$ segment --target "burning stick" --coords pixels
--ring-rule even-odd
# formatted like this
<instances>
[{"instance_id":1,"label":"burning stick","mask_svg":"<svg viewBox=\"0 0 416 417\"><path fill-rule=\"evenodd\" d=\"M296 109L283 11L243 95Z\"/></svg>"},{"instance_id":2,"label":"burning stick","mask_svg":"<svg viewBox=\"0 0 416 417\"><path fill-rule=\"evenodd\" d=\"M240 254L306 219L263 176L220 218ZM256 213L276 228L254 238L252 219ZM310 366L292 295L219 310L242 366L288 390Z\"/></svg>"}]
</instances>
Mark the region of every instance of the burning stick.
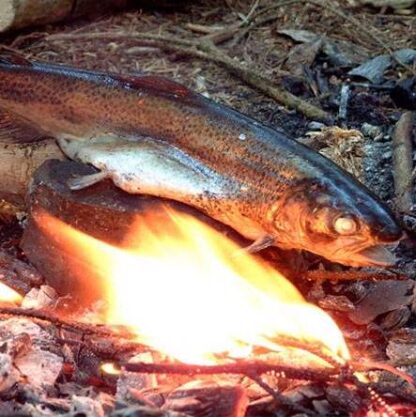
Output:
<instances>
[{"instance_id":1,"label":"burning stick","mask_svg":"<svg viewBox=\"0 0 416 417\"><path fill-rule=\"evenodd\" d=\"M128 333L118 333L110 328L94 324L88 324L80 322L63 319L45 311L32 310L16 307L0 307L0 316L16 316L30 318L36 320L49 322L63 328L74 331L77 331L87 335L92 335L106 337L114 336L119 337L129 338Z\"/></svg>"},{"instance_id":2,"label":"burning stick","mask_svg":"<svg viewBox=\"0 0 416 417\"><path fill-rule=\"evenodd\" d=\"M379 368L389 371L402 378L407 382L412 383L412 378L405 374L387 365L374 363L364 364L352 362L341 369L323 369L319 370L307 369L301 369L285 365L277 364L272 364L260 361L252 362L238 362L230 364L206 366L179 364L159 364L137 363L127 363L121 364L126 371L142 373L184 374L188 375L228 373L245 375L254 381L274 398L276 402L284 405L293 406L293 404L285 397L270 387L262 380L261 375L270 372L275 372L287 378L323 382L328 382L337 377L344 383L355 385L362 393L368 396L373 406L385 410L388 417L395 416L394 410L384 401L378 393L379 386L383 392L388 393L388 389L384 386L379 384L373 385L361 382L354 374L358 368L369 370ZM414 401L415 400L407 395L406 400Z\"/></svg>"},{"instance_id":3,"label":"burning stick","mask_svg":"<svg viewBox=\"0 0 416 417\"><path fill-rule=\"evenodd\" d=\"M407 280L411 277L405 275L399 271L389 270L391 271L382 270L368 271L356 270L340 271L318 270L313 270L311 271L307 271L303 274L307 280L316 281L355 281L372 281L395 280Z\"/></svg>"},{"instance_id":4,"label":"burning stick","mask_svg":"<svg viewBox=\"0 0 416 417\"><path fill-rule=\"evenodd\" d=\"M413 163L412 158L412 132L414 115L410 111L404 113L396 124L396 128L393 137L393 173L395 188L396 203L398 210L402 213L409 212L412 205L412 190L411 192Z\"/></svg>"},{"instance_id":5,"label":"burning stick","mask_svg":"<svg viewBox=\"0 0 416 417\"><path fill-rule=\"evenodd\" d=\"M318 370L308 369L303 369L280 364L274 364L262 361L243 361L226 364L218 365L195 365L176 363L161 363L157 364L147 363L120 363L125 370L130 372L192 375L238 374L246 376L250 378L254 375L258 376L265 373L272 372L283 375L288 378L326 382L334 378L339 372L335 369L322 369Z\"/></svg>"}]
</instances>

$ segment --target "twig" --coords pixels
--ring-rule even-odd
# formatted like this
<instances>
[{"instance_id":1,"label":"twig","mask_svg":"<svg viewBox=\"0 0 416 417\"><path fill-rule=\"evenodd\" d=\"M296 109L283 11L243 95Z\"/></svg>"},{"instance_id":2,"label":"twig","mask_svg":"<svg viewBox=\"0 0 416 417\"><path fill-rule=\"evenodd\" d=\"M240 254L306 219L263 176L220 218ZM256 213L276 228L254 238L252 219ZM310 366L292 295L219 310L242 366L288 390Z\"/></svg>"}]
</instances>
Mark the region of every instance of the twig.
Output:
<instances>
[{"instance_id":1,"label":"twig","mask_svg":"<svg viewBox=\"0 0 416 417\"><path fill-rule=\"evenodd\" d=\"M332 120L330 114L294 95L272 84L269 79L256 70L248 68L241 63L231 57L216 46L210 41L205 40L199 41L192 41L170 36L166 36L142 33L132 33L128 34L122 33L101 32L88 34L81 33L77 34L59 34L47 36L46 40L55 40L85 41L101 39L102 40L128 40L159 48L166 51L175 52L213 62L223 66L229 71L247 83L247 84L274 99L287 107L298 111L309 118L316 120L322 120L328 122Z\"/></svg>"},{"instance_id":2,"label":"twig","mask_svg":"<svg viewBox=\"0 0 416 417\"><path fill-rule=\"evenodd\" d=\"M301 380L318 381L323 382L328 381L338 374L338 371L334 369L317 370L297 368L286 365L256 361L249 362L248 361L219 365L195 365L175 363L142 363L138 362L132 363L129 362L120 364L125 370L130 372L145 373L195 375L206 374L204 375L223 374L239 374L244 375L250 378L254 375L261 375L269 372L273 372L284 375L289 378Z\"/></svg>"},{"instance_id":3,"label":"twig","mask_svg":"<svg viewBox=\"0 0 416 417\"><path fill-rule=\"evenodd\" d=\"M338 118L342 123L346 122L347 118L348 105L350 94L350 88L348 84L343 84L341 89L340 96L340 103L339 107Z\"/></svg>"},{"instance_id":4,"label":"twig","mask_svg":"<svg viewBox=\"0 0 416 417\"><path fill-rule=\"evenodd\" d=\"M273 9L301 2L303 0L283 0L279 2L276 2L271 6L264 8L255 13L248 19L229 26L225 29L219 30L211 33L205 36L204 39L210 40L217 45L234 37L233 43L237 44L247 33L255 28L263 25L278 18L279 14L265 14Z\"/></svg>"},{"instance_id":5,"label":"twig","mask_svg":"<svg viewBox=\"0 0 416 417\"><path fill-rule=\"evenodd\" d=\"M300 413L303 413L309 416L318 416L318 414L298 404L281 394L264 382L262 378L256 374L250 375L246 376L251 379L258 385L266 392L271 395L278 405L279 404L283 405L289 408L293 411Z\"/></svg>"},{"instance_id":6,"label":"twig","mask_svg":"<svg viewBox=\"0 0 416 417\"><path fill-rule=\"evenodd\" d=\"M402 385L397 383L397 381L392 382L394 383L373 382L368 385L377 392L381 394L390 394L396 396L396 397L413 404L416 404L416 395L413 391L406 389Z\"/></svg>"},{"instance_id":7,"label":"twig","mask_svg":"<svg viewBox=\"0 0 416 417\"><path fill-rule=\"evenodd\" d=\"M282 336L278 337L273 337L272 342L284 347L296 348L297 349L302 350L316 356L329 364L335 368L340 368L345 365L345 361L331 354L325 353L325 348L322 344L316 343L303 342L286 336Z\"/></svg>"},{"instance_id":8,"label":"twig","mask_svg":"<svg viewBox=\"0 0 416 417\"><path fill-rule=\"evenodd\" d=\"M303 0L303 1L331 11L334 14L349 22L358 29L357 33L365 34L385 51L389 54L391 58L404 68L409 71L412 75L416 75L416 70L410 66L400 61L394 53L393 49L378 35L380 34L375 34L364 25L360 21L354 17L345 13L338 7L333 6L329 1L325 0Z\"/></svg>"},{"instance_id":9,"label":"twig","mask_svg":"<svg viewBox=\"0 0 416 417\"><path fill-rule=\"evenodd\" d=\"M94 335L106 337L113 336L128 338L126 334L120 335L108 328L103 327L99 325L89 325L89 324L62 319L48 312L28 309L8 307L0 307L0 316L24 317L36 320L45 321L69 330L82 332L84 334Z\"/></svg>"},{"instance_id":10,"label":"twig","mask_svg":"<svg viewBox=\"0 0 416 417\"><path fill-rule=\"evenodd\" d=\"M398 211L402 213L410 211L412 204L412 194L411 190L413 166L412 153L412 134L414 114L409 111L404 113L403 113L396 125L396 126L393 136L393 174L395 189L396 204Z\"/></svg>"},{"instance_id":11,"label":"twig","mask_svg":"<svg viewBox=\"0 0 416 417\"><path fill-rule=\"evenodd\" d=\"M363 271L357 270L339 271L317 270L313 270L311 271L306 271L303 275L305 279L309 280L318 281L325 281L329 280L338 281L356 281L371 280L375 281L388 280L407 280L410 278L403 274L392 271Z\"/></svg>"}]
</instances>

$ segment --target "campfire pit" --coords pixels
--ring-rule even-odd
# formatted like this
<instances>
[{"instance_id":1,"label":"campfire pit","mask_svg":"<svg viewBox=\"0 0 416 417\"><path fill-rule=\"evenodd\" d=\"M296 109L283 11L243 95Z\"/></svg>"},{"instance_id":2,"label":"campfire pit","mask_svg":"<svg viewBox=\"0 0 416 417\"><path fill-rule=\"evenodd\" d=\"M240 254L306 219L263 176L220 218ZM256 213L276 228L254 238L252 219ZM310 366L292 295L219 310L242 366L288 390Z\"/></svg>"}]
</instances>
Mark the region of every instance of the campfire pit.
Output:
<instances>
[{"instance_id":1,"label":"campfire pit","mask_svg":"<svg viewBox=\"0 0 416 417\"><path fill-rule=\"evenodd\" d=\"M2 215L8 219L0 224L0 281L18 291L5 293L0 287L0 415L10 416L165 417L289 417L319 416L388 417L415 416L416 332L413 327L416 307L414 244L403 242L397 252L402 258L398 270L347 269L316 258L269 248L258 256L295 283L307 300L330 313L341 330L351 355L330 349L324 329L307 325L313 340L288 334L241 343L231 352L215 352L208 362L178 355L144 335L131 319L158 317L172 340L190 348L203 338L204 325L196 312L210 296L208 291L178 321L174 315L187 304L171 286L174 273L168 285L159 282L156 293L146 296L133 285L135 274L129 274L127 290L138 310L126 315L109 317L105 302L115 296L105 284L100 268L112 261L138 217L151 213L160 225L168 228L171 220L165 208L197 220L244 248L248 243L234 232L197 211L174 202L122 193L107 180L81 191L71 192L65 184L70 177L94 172L92 168L72 162L48 161L32 175L45 158L65 158L54 140L46 140L41 144L0 143L2 162L0 188ZM110 72L161 74L278 129L282 128L347 169L388 202L413 236L416 229L414 209L411 205L415 175L412 162L412 111L399 115L405 107L395 92L402 92L411 105L414 65L396 52L412 54L415 18L390 14L387 4L380 13L371 7L350 10L349 5L369 2L286 1L229 1L202 2L177 10L178 2L160 1L172 5L172 13L133 11L92 21L85 20L4 35L4 47L33 59ZM379 71L380 85L354 78L352 68L363 74L376 63L389 61L388 68ZM231 296L227 311L218 313L218 303L211 302L208 311L218 330L235 309ZM253 312L243 310L233 328L248 329ZM289 314L270 311L268 324L289 321ZM73 11L91 1L74 2ZM179 333L175 321L189 326ZM27 206L22 202L30 180ZM309 324L309 313L297 314ZM99 254L92 264L88 254ZM19 248L23 228L23 253ZM332 126L338 113L339 126ZM130 270L139 270L132 261Z\"/></svg>"},{"instance_id":2,"label":"campfire pit","mask_svg":"<svg viewBox=\"0 0 416 417\"><path fill-rule=\"evenodd\" d=\"M200 213L173 202L163 202L151 197L126 195L108 183L97 184L82 192L71 192L66 185L67 178L87 173L92 169L73 162L48 161L35 173L29 197L31 209L22 244L26 254L44 277L47 285L37 277L32 284L41 288L37 293L25 297L23 304L35 308L4 307L0 309L0 315L8 318L0 329L5 351L2 358L4 371L0 394L4 398L31 398L23 409L13 401L7 404L9 409L32 413L53 409L60 412L80 412L90 416L134 416L235 417L269 415L278 411L284 415L315 415L337 413L341 415L358 415L372 409L381 415L395 416L394 400L390 406L388 400L400 397L403 410L412 410L416 401L416 394L410 377L384 364L357 364L356 360L350 361L343 350L332 351L319 339L327 333L318 327L314 330L315 340L295 338L290 334L278 335L256 347L256 340L249 354L245 351L218 355L208 363L188 361L179 362L160 345L122 325L131 323L109 321L107 325L91 323L103 323L103 308L86 311L79 308L109 297L99 270L83 256L98 242L106 247L123 248L123 243L137 217L150 212L159 214L157 219L168 231L172 226L161 207L191 215L225 234L233 233ZM167 307L166 299L156 296L146 311L140 310L142 315L157 315L168 323L175 305ZM191 324L184 333L173 333L171 338L188 339L190 346L202 335L195 330L199 323L184 317ZM367 371L382 368L395 373L396 385L392 385ZM271 315L271 322L290 320L290 314ZM131 291L136 291L136 305L141 302L140 294L131 281ZM250 315L239 318L247 328ZM96 387L88 396L82 386ZM78 236L88 236L88 240L79 245ZM100 260L104 266L107 259L103 251ZM302 313L300 318L308 322L308 313ZM189 310L188 315L197 316L196 310ZM68 230L78 233L69 239ZM213 318L216 304L211 302ZM221 324L218 320L214 325L220 328Z\"/></svg>"}]
</instances>

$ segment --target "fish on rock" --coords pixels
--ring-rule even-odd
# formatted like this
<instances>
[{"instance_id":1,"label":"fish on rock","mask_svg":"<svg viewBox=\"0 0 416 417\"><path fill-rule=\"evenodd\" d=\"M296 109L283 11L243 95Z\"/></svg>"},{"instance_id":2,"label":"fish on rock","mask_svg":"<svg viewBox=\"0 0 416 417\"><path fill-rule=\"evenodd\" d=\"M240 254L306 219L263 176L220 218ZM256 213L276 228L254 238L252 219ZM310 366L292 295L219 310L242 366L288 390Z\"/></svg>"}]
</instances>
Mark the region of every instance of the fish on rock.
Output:
<instances>
[{"instance_id":1,"label":"fish on rock","mask_svg":"<svg viewBox=\"0 0 416 417\"><path fill-rule=\"evenodd\" d=\"M115 185L129 193L147 194L176 200L195 207L231 227L253 242L250 248L254 251L272 245L287 249L307 250L335 262L353 266L377 265L384 266L394 263L394 257L387 247L402 238L402 231L388 207L354 178L328 159L282 133L236 111L206 98L173 81L155 76L118 75L32 62L20 57L0 55L0 140L30 142L49 136L54 137L69 158L93 165L99 172L89 176L74 178L69 186L74 190L86 187L104 178L111 178Z\"/></svg>"}]
</instances>

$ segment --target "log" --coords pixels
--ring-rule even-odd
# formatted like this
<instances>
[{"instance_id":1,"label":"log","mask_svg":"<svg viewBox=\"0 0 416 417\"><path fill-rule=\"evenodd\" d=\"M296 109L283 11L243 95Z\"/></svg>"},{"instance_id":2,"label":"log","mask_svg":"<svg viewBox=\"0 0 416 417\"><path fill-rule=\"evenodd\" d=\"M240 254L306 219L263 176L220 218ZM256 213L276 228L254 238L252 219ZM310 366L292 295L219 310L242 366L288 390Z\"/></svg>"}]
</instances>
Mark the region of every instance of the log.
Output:
<instances>
[{"instance_id":1,"label":"log","mask_svg":"<svg viewBox=\"0 0 416 417\"><path fill-rule=\"evenodd\" d=\"M105 180L86 189L72 192L67 185L68 179L74 176L95 173L95 168L71 161L50 160L45 162L35 173L28 197L29 209L29 216L21 244L23 250L30 261L44 277L47 284L54 288L61 295L73 295L74 304L84 306L106 297L106 293L99 272L93 269L82 258L79 247L63 247L62 238L57 230L55 235L51 237L39 225L46 212L67 224L91 236L113 245L119 245L127 234L134 220L144 213L152 212L159 216L157 224L161 225L159 232L164 233L171 222L163 210L165 206L193 215L205 223L226 234L238 242L246 245L246 241L228 227L219 223L195 209L176 202L149 196L127 194L118 188L109 180Z\"/></svg>"},{"instance_id":2,"label":"log","mask_svg":"<svg viewBox=\"0 0 416 417\"><path fill-rule=\"evenodd\" d=\"M94 12L127 7L129 0L103 0L99 1L93 0L0 0L0 32L18 29L29 26L53 23L66 19L80 16Z\"/></svg>"},{"instance_id":3,"label":"log","mask_svg":"<svg viewBox=\"0 0 416 417\"><path fill-rule=\"evenodd\" d=\"M45 140L41 142L29 144L14 144L0 143L0 199L10 202L22 208L24 207L24 202L26 193L33 174L38 167L47 159L65 159L64 155L54 140Z\"/></svg>"},{"instance_id":4,"label":"log","mask_svg":"<svg viewBox=\"0 0 416 417\"><path fill-rule=\"evenodd\" d=\"M93 14L101 14L113 10L120 10L132 6L173 9L179 9L187 0L142 0L138 1L128 0L25 0L0 0L0 32L19 29L26 27L54 23L65 20Z\"/></svg>"}]
</instances>

